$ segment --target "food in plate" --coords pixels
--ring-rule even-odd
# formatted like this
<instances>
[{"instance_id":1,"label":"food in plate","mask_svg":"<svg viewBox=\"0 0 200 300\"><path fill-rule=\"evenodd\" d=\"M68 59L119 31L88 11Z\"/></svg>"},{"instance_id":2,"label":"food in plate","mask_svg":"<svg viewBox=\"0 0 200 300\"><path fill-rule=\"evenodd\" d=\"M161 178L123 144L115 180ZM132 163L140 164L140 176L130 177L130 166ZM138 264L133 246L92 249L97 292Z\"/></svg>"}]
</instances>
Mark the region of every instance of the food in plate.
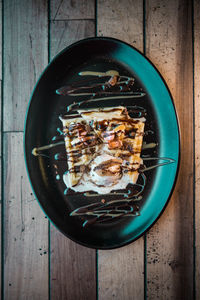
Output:
<instances>
[{"instance_id":1,"label":"food in plate","mask_svg":"<svg viewBox=\"0 0 200 300\"><path fill-rule=\"evenodd\" d=\"M126 108L122 106L117 107L97 108L93 109L77 110L78 113L60 117L63 125L63 129L67 159L68 171L63 175L63 179L66 185L76 192L94 191L100 194L105 194L115 190L125 189L129 183L134 184L138 181L139 169L143 162L140 156L141 152L144 132L145 121L144 117L135 119L131 118Z\"/></svg>"},{"instance_id":2,"label":"food in plate","mask_svg":"<svg viewBox=\"0 0 200 300\"><path fill-rule=\"evenodd\" d=\"M65 114L60 116L63 126L63 130L57 129L59 135L52 138L53 143L33 149L31 153L35 156L41 155L48 156L42 152L65 143L61 151L54 156L56 161L66 165L66 172L58 174L60 166L56 164L56 179L62 177L66 187L64 194L69 202L75 203L81 194L84 203L70 212L70 216L80 217L84 221L83 226L96 223L102 223L117 220L122 217L139 216L140 212L138 203L143 197L143 193L146 183L146 177L144 173L163 165L173 163L174 159L155 157L152 152L141 155L142 151L154 149L158 144L153 141L146 142L148 134L154 134L154 129L149 126L146 109L136 105L135 99L143 98L146 94L142 88L135 88L135 78L121 75L115 70L109 70L105 72L88 71L80 72L79 76L86 76L85 80L75 82L57 89L56 94L65 97L78 97L78 100L69 103ZM117 106L109 107L113 99L127 106ZM130 98L135 104L127 104ZM96 108L87 108L92 105ZM98 108L99 104L103 106ZM110 104L106 105L109 100Z\"/></svg>"}]
</instances>

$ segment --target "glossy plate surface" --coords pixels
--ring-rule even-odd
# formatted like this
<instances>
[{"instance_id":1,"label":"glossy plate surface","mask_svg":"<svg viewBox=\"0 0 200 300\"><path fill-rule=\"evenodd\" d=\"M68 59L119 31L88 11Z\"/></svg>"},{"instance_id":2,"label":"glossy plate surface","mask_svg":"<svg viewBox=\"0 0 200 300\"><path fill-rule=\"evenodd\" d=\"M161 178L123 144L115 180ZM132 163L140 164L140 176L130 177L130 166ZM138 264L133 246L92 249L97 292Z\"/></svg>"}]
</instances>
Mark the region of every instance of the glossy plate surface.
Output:
<instances>
[{"instance_id":1,"label":"glossy plate surface","mask_svg":"<svg viewBox=\"0 0 200 300\"><path fill-rule=\"evenodd\" d=\"M179 162L179 129L174 104L168 89L161 76L151 62L135 49L129 45L118 40L109 38L93 38L80 41L63 50L48 66L41 76L33 92L29 105L26 118L24 138L25 158L30 181L35 194L41 206L45 213L58 229L71 239L83 245L94 248L109 249L119 247L133 241L143 234L159 217L169 199L175 184ZM76 99L74 97L57 95L55 91L62 86L77 81L78 73L85 70L105 71L113 69L118 70L120 74L136 78L136 85L143 88L146 94L143 98L129 100L128 105L133 104L144 107L147 111L147 119L146 123L155 133L147 137L147 142L155 142L159 146L142 154L150 154L156 157L173 159L175 162L146 172L147 182L143 196L139 204L140 210L140 216L134 217L125 217L108 223L91 225L86 227L82 227L83 221L78 217L70 217L70 213L73 209L92 202L83 196L68 197L64 194L65 186L61 177L60 181L56 179L56 167L62 175L66 169L66 162L55 163L54 155L64 148L64 144L43 153L47 156L32 156L32 148L50 144L52 137L56 135L57 128L63 128L58 116L66 111L66 107ZM112 100L111 105L127 105L127 101L117 101Z\"/></svg>"}]
</instances>

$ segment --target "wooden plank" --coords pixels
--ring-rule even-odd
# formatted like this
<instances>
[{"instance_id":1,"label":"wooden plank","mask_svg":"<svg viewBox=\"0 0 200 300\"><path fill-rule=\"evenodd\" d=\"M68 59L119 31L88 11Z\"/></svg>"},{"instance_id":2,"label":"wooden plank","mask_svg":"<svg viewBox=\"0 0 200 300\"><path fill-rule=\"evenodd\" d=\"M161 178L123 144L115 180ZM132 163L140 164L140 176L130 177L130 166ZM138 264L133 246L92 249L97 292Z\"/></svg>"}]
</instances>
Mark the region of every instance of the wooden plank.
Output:
<instances>
[{"instance_id":1,"label":"wooden plank","mask_svg":"<svg viewBox=\"0 0 200 300\"><path fill-rule=\"evenodd\" d=\"M2 1L0 1L0 123L1 123L1 118L2 114L1 110L2 96ZM0 226L0 268L2 271L2 226ZM0 156L2 156L1 149L1 142L2 132L2 128L1 124L0 125ZM1 198L0 203L0 223L2 220L1 221L2 210L2 200L1 195L0 198ZM0 290L2 290L2 272L0 272ZM2 175L2 164L0 159L0 179ZM0 183L0 195L3 194L2 193L1 181ZM0 294L0 298L1 300L1 296Z\"/></svg>"},{"instance_id":2,"label":"wooden plank","mask_svg":"<svg viewBox=\"0 0 200 300\"><path fill-rule=\"evenodd\" d=\"M6 0L4 3L4 92L4 131L23 131L24 125L25 114L30 96L36 82L44 68L48 64L47 53L47 45L48 41L47 34L48 27L47 4L47 0Z\"/></svg>"},{"instance_id":3,"label":"wooden plank","mask_svg":"<svg viewBox=\"0 0 200 300\"><path fill-rule=\"evenodd\" d=\"M2 189L1 180L0 185L0 203L0 218L1 222L0 231L0 266L1 270L0 275L0 291L2 291L2 276L3 278L2 269L2 251L2 200L3 202L2 195ZM0 158L0 178L2 178L2 161ZM2 90L1 81L0 83L0 106L1 104L2 94ZM0 131L0 148L1 149L1 143L2 131ZM2 154L1 150L0 151L0 154L2 158ZM0 117L1 115L1 107L0 109ZM0 45L1 43L2 39L1 41L0 39ZM1 296L0 294L0 298L1 300ZM1 120L1 116L0 118ZM1 124L0 126L1 128Z\"/></svg>"},{"instance_id":4,"label":"wooden plank","mask_svg":"<svg viewBox=\"0 0 200 300\"><path fill-rule=\"evenodd\" d=\"M96 251L79 245L76 243L68 239L52 226L51 227L51 273L50 277L51 287L51 299L55 300L60 299L74 300L75 299L92 300L96 300Z\"/></svg>"},{"instance_id":5,"label":"wooden plank","mask_svg":"<svg viewBox=\"0 0 200 300\"><path fill-rule=\"evenodd\" d=\"M55 300L58 299L66 299L70 300L79 299L96 299L96 251L79 245L68 239L52 226L51 227L51 272L50 276L51 288L51 298ZM55 56L62 49L72 43L80 39L93 36L95 31L94 21L86 20L71 21L53 21L51 25L51 57Z\"/></svg>"},{"instance_id":6,"label":"wooden plank","mask_svg":"<svg viewBox=\"0 0 200 300\"><path fill-rule=\"evenodd\" d=\"M52 21L51 24L51 58L52 58L58 53L66 47L71 44L81 39L94 36L95 29L94 20L75 20L71 21Z\"/></svg>"},{"instance_id":7,"label":"wooden plank","mask_svg":"<svg viewBox=\"0 0 200 300\"><path fill-rule=\"evenodd\" d=\"M23 152L23 133L6 133L4 136L4 238L4 295L5 299L48 299L48 222L38 204L32 192L26 173Z\"/></svg>"},{"instance_id":8,"label":"wooden plank","mask_svg":"<svg viewBox=\"0 0 200 300\"><path fill-rule=\"evenodd\" d=\"M200 0L195 0L194 3L194 88L195 110L195 170L196 174L195 191L195 225L196 247L196 267L195 271L196 279L196 299L200 299L200 55L199 57L200 49Z\"/></svg>"},{"instance_id":9,"label":"wooden plank","mask_svg":"<svg viewBox=\"0 0 200 300\"><path fill-rule=\"evenodd\" d=\"M134 46L141 51L143 51L143 1L139 0L126 0L122 1L118 0L98 0L97 13L97 26L98 36L110 36L127 42Z\"/></svg>"},{"instance_id":10,"label":"wooden plank","mask_svg":"<svg viewBox=\"0 0 200 300\"><path fill-rule=\"evenodd\" d=\"M0 0L0 79L2 79L2 0Z\"/></svg>"},{"instance_id":11,"label":"wooden plank","mask_svg":"<svg viewBox=\"0 0 200 300\"><path fill-rule=\"evenodd\" d=\"M113 299L111 298L120 299L144 299L144 239L140 238L139 240L128 246L114 250L106 251L99 251L98 258L98 262L99 270L98 268L99 290L99 299ZM99 36L111 36L128 42L142 51L143 49L143 2L138 0L134 1L129 1L99 0L97 9L98 15L97 30Z\"/></svg>"},{"instance_id":12,"label":"wooden plank","mask_svg":"<svg viewBox=\"0 0 200 300\"><path fill-rule=\"evenodd\" d=\"M95 1L93 0L86 0L88 1L82 0L76 0L70 1L64 0L66 1L61 0L57 1L58 0L52 0L51 3L51 20L64 20L71 19L69 20L76 19L94 19L95 15L95 4L94 6Z\"/></svg>"},{"instance_id":13,"label":"wooden plank","mask_svg":"<svg viewBox=\"0 0 200 300\"><path fill-rule=\"evenodd\" d=\"M124 247L115 250L103 251L98 250L98 268L99 290L99 300L110 299L125 299L129 300L136 299L144 299L144 260L143 262L144 257L143 238L141 238L134 243Z\"/></svg>"},{"instance_id":14,"label":"wooden plank","mask_svg":"<svg viewBox=\"0 0 200 300\"><path fill-rule=\"evenodd\" d=\"M179 176L173 196L163 215L147 235L147 297L150 299L193 299L193 170L193 82L192 53L192 17L191 1L166 0L162 1L156 0L151 0L147 2L146 13L146 51L147 55L158 68L161 73L164 77L172 93L175 103L179 119L181 132L181 141L182 149Z\"/></svg>"}]
</instances>

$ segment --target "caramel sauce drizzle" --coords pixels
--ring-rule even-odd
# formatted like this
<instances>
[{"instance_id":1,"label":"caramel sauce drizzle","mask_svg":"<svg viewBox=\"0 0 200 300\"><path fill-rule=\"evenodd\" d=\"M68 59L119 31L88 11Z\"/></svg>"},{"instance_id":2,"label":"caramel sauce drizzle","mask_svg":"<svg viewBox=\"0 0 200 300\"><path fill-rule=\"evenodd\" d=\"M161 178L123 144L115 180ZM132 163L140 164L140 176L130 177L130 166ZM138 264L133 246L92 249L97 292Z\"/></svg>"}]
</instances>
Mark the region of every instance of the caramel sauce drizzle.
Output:
<instances>
[{"instance_id":1,"label":"caramel sauce drizzle","mask_svg":"<svg viewBox=\"0 0 200 300\"><path fill-rule=\"evenodd\" d=\"M135 80L134 78L126 76L121 76L118 71L114 70L109 70L106 72L100 72L86 71L78 73L81 76L94 76L98 78L109 79L103 83L96 83L84 86L80 85L82 83L86 83L96 79L92 78L93 79L79 81L71 85L64 86L56 90L56 94L64 96L66 95L71 96L92 96L92 98L78 102L74 102L67 107L68 112L75 110L84 104L91 102L108 101L106 100L114 99L118 100L132 98L138 98L142 97L146 95L146 93L139 91L134 91L133 88Z\"/></svg>"},{"instance_id":2,"label":"caramel sauce drizzle","mask_svg":"<svg viewBox=\"0 0 200 300\"><path fill-rule=\"evenodd\" d=\"M126 95L120 96L112 96L106 97L93 98L83 101L77 102L71 103L73 104L68 105L67 110L69 112L75 110L77 110L81 105L93 102L105 101L113 99L118 100L123 100L131 98L139 98L145 96L145 93L139 92L135 92L135 94L124 96ZM93 97L97 96L94 94L93 94L92 93Z\"/></svg>"},{"instance_id":3,"label":"caramel sauce drizzle","mask_svg":"<svg viewBox=\"0 0 200 300\"><path fill-rule=\"evenodd\" d=\"M41 154L38 152L45 150L55 147L59 145L64 144L64 141L61 141L53 144L49 144L41 147L33 148L32 153L34 156L37 156Z\"/></svg>"}]
</instances>

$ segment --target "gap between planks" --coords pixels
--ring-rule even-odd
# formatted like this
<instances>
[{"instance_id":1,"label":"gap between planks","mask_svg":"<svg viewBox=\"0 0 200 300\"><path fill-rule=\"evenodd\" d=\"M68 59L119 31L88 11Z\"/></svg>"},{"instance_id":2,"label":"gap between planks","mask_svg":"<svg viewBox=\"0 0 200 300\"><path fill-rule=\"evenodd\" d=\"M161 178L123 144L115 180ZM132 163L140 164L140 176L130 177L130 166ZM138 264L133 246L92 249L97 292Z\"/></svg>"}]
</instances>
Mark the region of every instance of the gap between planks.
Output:
<instances>
[{"instance_id":1,"label":"gap between planks","mask_svg":"<svg viewBox=\"0 0 200 300\"><path fill-rule=\"evenodd\" d=\"M196 299L200 299L200 55L199 57L200 49L200 0L193 0L193 26L194 34L193 38L194 44L194 62L193 60L194 66L194 102L195 136L195 201L195 218L194 222L195 228L194 236L195 240L195 247L194 251L195 257L195 268L194 272L195 288Z\"/></svg>"},{"instance_id":2,"label":"gap between planks","mask_svg":"<svg viewBox=\"0 0 200 300\"><path fill-rule=\"evenodd\" d=\"M95 18L80 18L74 19L76 18L73 19L67 18L65 19L57 19L59 20L55 19L57 20L48 19L48 21L53 23L58 22L64 22L62 21L66 22L71 21L69 22L78 21L95 21Z\"/></svg>"}]
</instances>

